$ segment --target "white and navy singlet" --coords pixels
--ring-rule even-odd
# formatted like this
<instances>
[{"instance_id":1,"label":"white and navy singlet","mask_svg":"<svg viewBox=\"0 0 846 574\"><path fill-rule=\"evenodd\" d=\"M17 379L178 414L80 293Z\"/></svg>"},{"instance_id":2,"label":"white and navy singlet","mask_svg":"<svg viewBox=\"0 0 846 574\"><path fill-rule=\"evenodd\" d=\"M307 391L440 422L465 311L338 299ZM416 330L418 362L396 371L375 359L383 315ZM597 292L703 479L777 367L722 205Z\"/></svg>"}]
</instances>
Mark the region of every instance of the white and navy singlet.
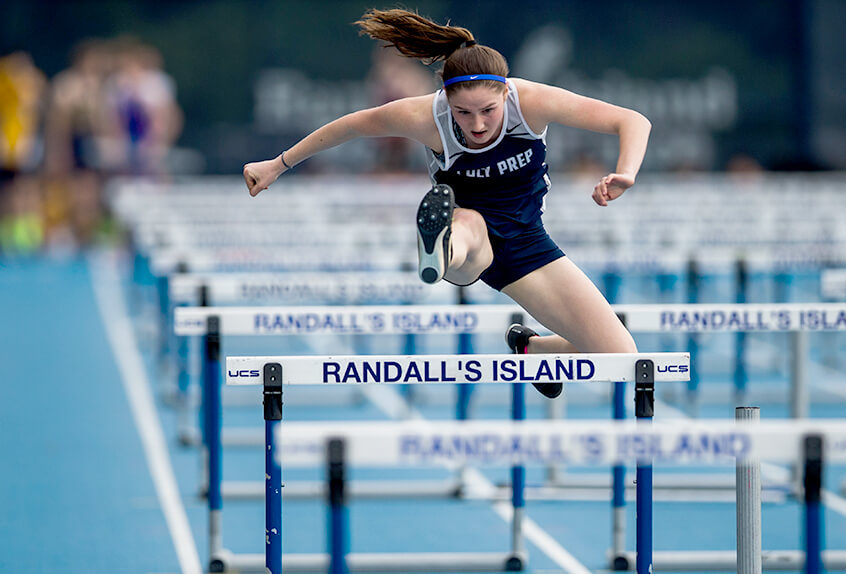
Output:
<instances>
[{"instance_id":1,"label":"white and navy singlet","mask_svg":"<svg viewBox=\"0 0 846 574\"><path fill-rule=\"evenodd\" d=\"M436 93L433 104L433 114L444 151L441 155L428 148L429 172L432 182L449 185L454 191L457 206L478 211L486 222L494 254L493 264L481 275L481 279L497 290L564 255L544 231L541 218L545 196L549 188L549 180L547 175L545 131L540 134L533 132L522 115L516 86L508 79L502 130L496 140L483 149L472 149L466 146L462 131L454 119L443 90Z\"/></svg>"}]
</instances>

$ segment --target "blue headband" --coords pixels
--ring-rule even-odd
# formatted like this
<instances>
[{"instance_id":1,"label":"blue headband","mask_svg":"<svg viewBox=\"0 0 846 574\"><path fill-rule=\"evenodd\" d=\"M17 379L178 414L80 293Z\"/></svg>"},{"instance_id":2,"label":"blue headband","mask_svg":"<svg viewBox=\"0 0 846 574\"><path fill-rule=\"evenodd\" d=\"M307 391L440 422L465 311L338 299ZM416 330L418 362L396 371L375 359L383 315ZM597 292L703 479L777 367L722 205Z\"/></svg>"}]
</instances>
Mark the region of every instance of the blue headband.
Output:
<instances>
[{"instance_id":1,"label":"blue headband","mask_svg":"<svg viewBox=\"0 0 846 574\"><path fill-rule=\"evenodd\" d=\"M491 80L506 83L506 78L502 76L490 74L479 74L475 75L471 75L457 76L444 81L444 87L460 82L471 81Z\"/></svg>"}]
</instances>

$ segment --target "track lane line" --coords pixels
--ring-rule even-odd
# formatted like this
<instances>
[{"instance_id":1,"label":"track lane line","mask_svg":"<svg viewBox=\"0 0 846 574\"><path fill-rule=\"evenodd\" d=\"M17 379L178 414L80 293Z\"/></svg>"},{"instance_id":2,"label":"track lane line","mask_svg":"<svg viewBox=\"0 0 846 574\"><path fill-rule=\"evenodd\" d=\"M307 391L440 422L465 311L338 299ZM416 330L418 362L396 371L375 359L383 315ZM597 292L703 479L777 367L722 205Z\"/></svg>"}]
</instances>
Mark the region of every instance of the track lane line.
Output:
<instances>
[{"instance_id":1,"label":"track lane line","mask_svg":"<svg viewBox=\"0 0 846 574\"><path fill-rule=\"evenodd\" d=\"M109 252L88 258L95 298L106 334L121 375L121 379L141 441L154 486L172 539L182 574L202 574L203 570L197 548L177 485L165 437L157 412L150 385L124 300L121 293L114 252Z\"/></svg>"}]
</instances>

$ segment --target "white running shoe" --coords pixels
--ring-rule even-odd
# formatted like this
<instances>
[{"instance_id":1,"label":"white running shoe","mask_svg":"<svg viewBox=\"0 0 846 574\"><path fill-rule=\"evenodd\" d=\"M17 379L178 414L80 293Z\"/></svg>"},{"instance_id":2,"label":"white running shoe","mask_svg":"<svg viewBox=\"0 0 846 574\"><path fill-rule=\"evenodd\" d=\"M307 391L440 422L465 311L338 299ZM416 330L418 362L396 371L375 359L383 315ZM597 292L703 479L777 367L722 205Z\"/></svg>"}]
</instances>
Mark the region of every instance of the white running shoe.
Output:
<instances>
[{"instance_id":1,"label":"white running shoe","mask_svg":"<svg viewBox=\"0 0 846 574\"><path fill-rule=\"evenodd\" d=\"M424 282L432 284L442 279L447 269L449 262L449 242L451 234L451 224L455 205L453 190L447 185L437 184L422 199L417 212L419 275Z\"/></svg>"}]
</instances>

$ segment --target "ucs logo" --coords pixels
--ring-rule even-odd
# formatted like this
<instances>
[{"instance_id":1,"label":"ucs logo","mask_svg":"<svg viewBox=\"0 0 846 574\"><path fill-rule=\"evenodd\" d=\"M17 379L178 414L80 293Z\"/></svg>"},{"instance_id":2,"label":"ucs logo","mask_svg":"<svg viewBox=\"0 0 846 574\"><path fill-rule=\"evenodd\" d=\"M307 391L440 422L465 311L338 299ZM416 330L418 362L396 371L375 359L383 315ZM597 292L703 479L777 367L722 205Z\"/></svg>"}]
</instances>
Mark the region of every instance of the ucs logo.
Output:
<instances>
[{"instance_id":1,"label":"ucs logo","mask_svg":"<svg viewBox=\"0 0 846 574\"><path fill-rule=\"evenodd\" d=\"M229 377L234 378L243 378L260 377L260 370L229 370L228 373Z\"/></svg>"},{"instance_id":2,"label":"ucs logo","mask_svg":"<svg viewBox=\"0 0 846 574\"><path fill-rule=\"evenodd\" d=\"M686 373L689 371L689 367L686 365L669 365L665 366L657 366L657 371L663 373Z\"/></svg>"}]
</instances>

